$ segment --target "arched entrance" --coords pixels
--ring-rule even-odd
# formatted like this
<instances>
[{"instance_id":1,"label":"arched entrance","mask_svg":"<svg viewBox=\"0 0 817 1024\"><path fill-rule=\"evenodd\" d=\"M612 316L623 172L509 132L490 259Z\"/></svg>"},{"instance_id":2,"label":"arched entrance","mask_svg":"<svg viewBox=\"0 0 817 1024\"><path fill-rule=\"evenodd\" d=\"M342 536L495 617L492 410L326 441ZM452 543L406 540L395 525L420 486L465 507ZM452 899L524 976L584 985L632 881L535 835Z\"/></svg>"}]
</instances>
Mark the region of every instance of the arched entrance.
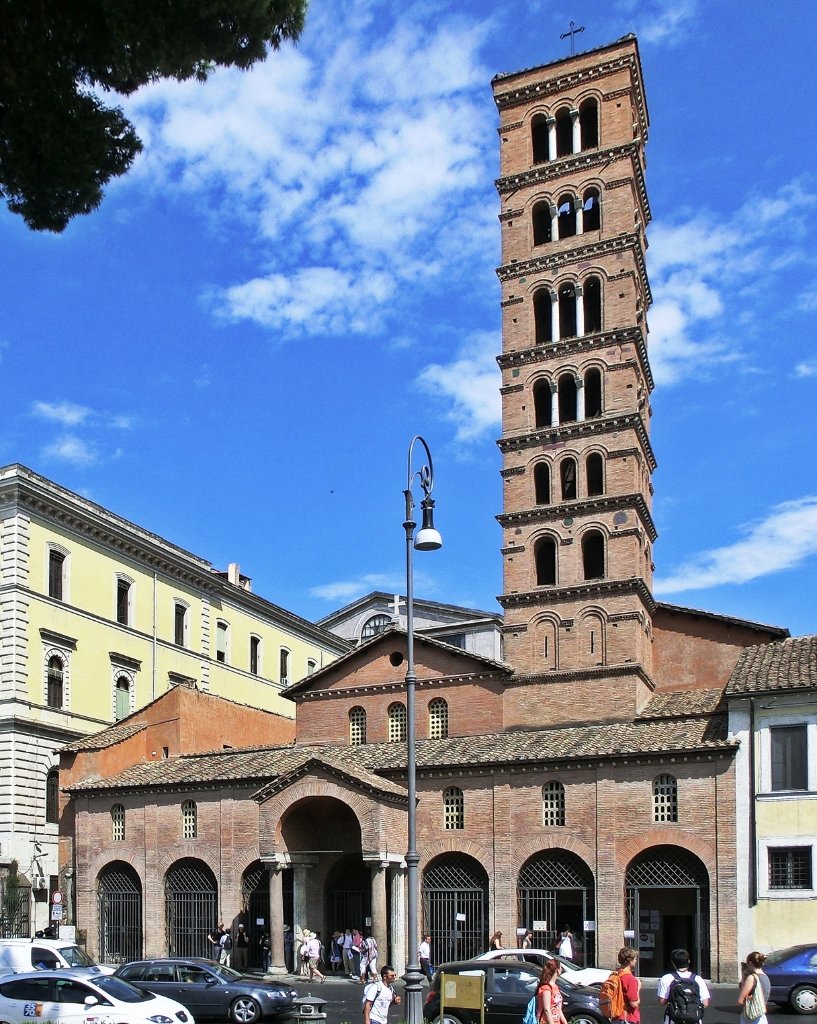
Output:
<instances>
[{"instance_id":1,"label":"arched entrance","mask_svg":"<svg viewBox=\"0 0 817 1024\"><path fill-rule=\"evenodd\" d=\"M371 870L359 854L346 854L336 861L327 874L325 888L326 935L331 936L335 930L343 931L347 928L358 928L363 932L367 922L371 917Z\"/></svg>"},{"instance_id":2,"label":"arched entrance","mask_svg":"<svg viewBox=\"0 0 817 1024\"><path fill-rule=\"evenodd\" d=\"M249 944L248 953L248 967L262 967L262 958L260 942L264 930L269 930L270 926L269 916L270 900L269 876L266 866L257 860L247 868L242 875L241 890L242 912L239 920L244 924Z\"/></svg>"},{"instance_id":3,"label":"arched entrance","mask_svg":"<svg viewBox=\"0 0 817 1024\"><path fill-rule=\"evenodd\" d=\"M566 925L574 935L574 960L582 966L595 966L595 931L585 931L585 922L595 921L595 887L592 872L580 858L570 851L555 849L537 853L528 859L520 870L517 882L517 919L520 925L529 928L534 934L533 946L553 950L560 932Z\"/></svg>"},{"instance_id":4,"label":"arched entrance","mask_svg":"<svg viewBox=\"0 0 817 1024\"><path fill-rule=\"evenodd\" d=\"M97 890L99 931L99 960L103 963L124 963L142 958L142 885L137 873L129 864L122 862L112 862L99 873Z\"/></svg>"},{"instance_id":5,"label":"arched entrance","mask_svg":"<svg viewBox=\"0 0 817 1024\"><path fill-rule=\"evenodd\" d=\"M625 916L627 929L632 931L634 939L627 938L639 951L639 969L642 976L657 977L664 973L670 952L676 948L687 948L691 953L693 970L708 977L710 972L709 905L709 882L707 869L699 858L685 849L671 846L658 846L643 852L629 864L625 877Z\"/></svg>"},{"instance_id":6,"label":"arched entrance","mask_svg":"<svg viewBox=\"0 0 817 1024\"><path fill-rule=\"evenodd\" d=\"M217 883L214 874L206 864L196 859L186 858L175 863L167 872L165 878L165 906L167 951L170 956L210 956L212 948L206 936L218 923Z\"/></svg>"},{"instance_id":7,"label":"arched entrance","mask_svg":"<svg viewBox=\"0 0 817 1024\"><path fill-rule=\"evenodd\" d=\"M488 876L482 865L473 858L464 854L449 853L433 858L422 874L422 931L432 935L432 950L436 963L471 958L486 950L488 938L487 923Z\"/></svg>"}]
</instances>

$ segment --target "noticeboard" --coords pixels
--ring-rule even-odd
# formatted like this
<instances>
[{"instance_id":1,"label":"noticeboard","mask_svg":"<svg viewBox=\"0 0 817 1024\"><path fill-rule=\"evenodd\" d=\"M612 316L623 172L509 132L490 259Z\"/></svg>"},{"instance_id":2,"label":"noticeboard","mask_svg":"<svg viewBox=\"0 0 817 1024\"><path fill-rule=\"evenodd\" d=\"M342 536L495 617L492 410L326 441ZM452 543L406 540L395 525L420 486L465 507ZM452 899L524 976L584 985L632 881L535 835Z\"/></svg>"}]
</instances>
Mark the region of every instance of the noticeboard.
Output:
<instances>
[{"instance_id":1,"label":"noticeboard","mask_svg":"<svg viewBox=\"0 0 817 1024\"><path fill-rule=\"evenodd\" d=\"M450 974L442 973L440 979L440 1016L444 1017L447 1008L455 1008L479 1011L481 1024L484 1024L484 1001L485 975L483 971L476 971L467 973Z\"/></svg>"}]
</instances>

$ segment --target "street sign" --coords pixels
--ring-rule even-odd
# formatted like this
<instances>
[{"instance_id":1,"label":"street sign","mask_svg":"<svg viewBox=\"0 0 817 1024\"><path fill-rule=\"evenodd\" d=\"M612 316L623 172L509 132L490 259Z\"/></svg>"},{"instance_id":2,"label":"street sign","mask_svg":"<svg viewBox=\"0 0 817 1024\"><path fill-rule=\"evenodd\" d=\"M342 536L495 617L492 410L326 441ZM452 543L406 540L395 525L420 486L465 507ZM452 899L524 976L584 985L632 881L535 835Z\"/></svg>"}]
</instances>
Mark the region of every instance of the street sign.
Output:
<instances>
[{"instance_id":1,"label":"street sign","mask_svg":"<svg viewBox=\"0 0 817 1024\"><path fill-rule=\"evenodd\" d=\"M60 904L52 904L51 911L51 920L55 921L59 921L63 919L63 906Z\"/></svg>"},{"instance_id":2,"label":"street sign","mask_svg":"<svg viewBox=\"0 0 817 1024\"><path fill-rule=\"evenodd\" d=\"M53 904L58 905L62 904L63 897L61 891L54 891L51 898Z\"/></svg>"}]
</instances>

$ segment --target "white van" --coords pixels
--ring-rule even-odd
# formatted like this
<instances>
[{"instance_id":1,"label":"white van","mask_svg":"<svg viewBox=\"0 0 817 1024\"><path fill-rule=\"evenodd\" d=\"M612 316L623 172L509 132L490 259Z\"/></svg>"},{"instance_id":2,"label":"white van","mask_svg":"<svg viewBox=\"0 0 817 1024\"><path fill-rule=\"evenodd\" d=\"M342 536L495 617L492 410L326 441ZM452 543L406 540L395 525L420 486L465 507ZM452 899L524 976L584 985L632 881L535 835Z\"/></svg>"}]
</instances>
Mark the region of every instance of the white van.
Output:
<instances>
[{"instance_id":1,"label":"white van","mask_svg":"<svg viewBox=\"0 0 817 1024\"><path fill-rule=\"evenodd\" d=\"M64 940L35 937L31 939L0 939L0 975L25 972L40 969L54 969L71 968L86 973L89 977L113 973L113 968L97 965L80 946Z\"/></svg>"}]
</instances>

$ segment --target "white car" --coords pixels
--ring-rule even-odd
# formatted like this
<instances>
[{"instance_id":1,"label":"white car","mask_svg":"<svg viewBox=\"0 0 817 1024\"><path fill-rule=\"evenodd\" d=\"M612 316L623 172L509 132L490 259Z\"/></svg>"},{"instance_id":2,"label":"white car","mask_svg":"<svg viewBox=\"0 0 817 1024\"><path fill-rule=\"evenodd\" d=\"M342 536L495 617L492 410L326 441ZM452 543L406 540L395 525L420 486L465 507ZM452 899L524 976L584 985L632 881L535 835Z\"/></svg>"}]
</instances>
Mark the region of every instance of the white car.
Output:
<instances>
[{"instance_id":1,"label":"white car","mask_svg":"<svg viewBox=\"0 0 817 1024\"><path fill-rule=\"evenodd\" d=\"M600 986L609 976L611 971L589 967L581 967L568 959L550 951L539 949L527 949L519 948L507 949L503 948L485 952L474 959L485 960L504 959L534 963L541 968L546 960L558 960L563 966L562 976L572 983L585 986Z\"/></svg>"},{"instance_id":2,"label":"white car","mask_svg":"<svg viewBox=\"0 0 817 1024\"><path fill-rule=\"evenodd\" d=\"M63 940L45 938L36 936L32 939L14 938L0 940L0 976L5 974L29 972L33 970L70 968L92 977L102 974L113 974L114 968L96 964L79 945Z\"/></svg>"},{"instance_id":3,"label":"white car","mask_svg":"<svg viewBox=\"0 0 817 1024\"><path fill-rule=\"evenodd\" d=\"M9 1024L30 1024L35 1020L57 1024L195 1024L194 1018L186 1008L174 1000L144 992L122 979L106 975L93 977L70 969L42 970L0 978L0 1020Z\"/></svg>"}]
</instances>

